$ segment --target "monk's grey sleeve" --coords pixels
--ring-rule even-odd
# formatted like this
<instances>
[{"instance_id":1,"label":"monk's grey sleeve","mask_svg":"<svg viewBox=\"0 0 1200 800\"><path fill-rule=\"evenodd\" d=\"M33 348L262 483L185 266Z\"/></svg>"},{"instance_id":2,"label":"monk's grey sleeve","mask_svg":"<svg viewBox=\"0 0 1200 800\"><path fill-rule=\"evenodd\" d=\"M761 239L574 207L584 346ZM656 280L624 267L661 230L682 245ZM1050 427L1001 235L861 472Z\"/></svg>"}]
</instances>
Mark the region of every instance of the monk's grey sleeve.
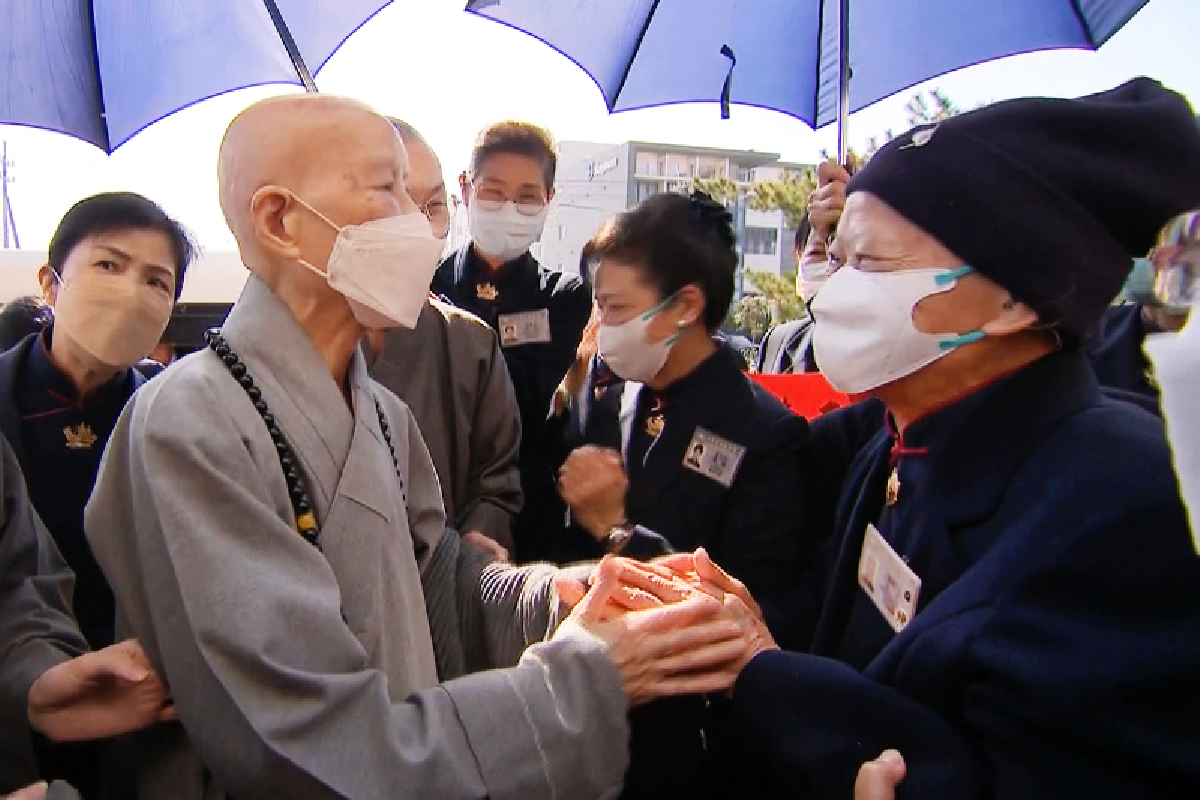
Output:
<instances>
[{"instance_id":1,"label":"monk's grey sleeve","mask_svg":"<svg viewBox=\"0 0 1200 800\"><path fill-rule=\"evenodd\" d=\"M469 504L457 526L461 532L477 530L502 544L511 552L513 547L511 528L512 519L521 509L523 502L518 456L522 432L519 409L514 388L495 334L490 337L492 344L489 373L482 377L470 432Z\"/></svg>"},{"instance_id":2,"label":"monk's grey sleeve","mask_svg":"<svg viewBox=\"0 0 1200 800\"><path fill-rule=\"evenodd\" d=\"M403 797L507 798L606 797L616 793L625 764L625 721L619 676L597 640L578 630L528 651L513 669L468 676L393 702L383 673L370 667L362 646L341 617L338 583L321 553L301 539L270 496L264 476L279 468L273 452L255 452L252 432L240 430L208 386L165 397L163 392L140 393L125 410L111 438L86 518L89 538L127 620L171 686L182 724L217 782L232 796L264 798Z\"/></svg>"},{"instance_id":3,"label":"monk's grey sleeve","mask_svg":"<svg viewBox=\"0 0 1200 800\"><path fill-rule=\"evenodd\" d=\"M0 437L0 625L0 791L12 791L37 779L37 765L27 715L28 693L33 683L48 669L88 650L71 614L70 603L74 579L30 503L17 461L7 443Z\"/></svg>"}]
</instances>

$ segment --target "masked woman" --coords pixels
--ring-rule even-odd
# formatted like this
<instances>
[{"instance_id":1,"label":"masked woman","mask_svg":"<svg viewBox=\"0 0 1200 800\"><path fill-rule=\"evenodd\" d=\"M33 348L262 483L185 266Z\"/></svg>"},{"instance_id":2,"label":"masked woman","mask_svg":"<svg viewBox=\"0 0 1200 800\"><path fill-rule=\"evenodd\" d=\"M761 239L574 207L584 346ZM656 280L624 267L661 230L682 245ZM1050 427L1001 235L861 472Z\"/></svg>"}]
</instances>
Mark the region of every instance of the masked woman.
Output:
<instances>
[{"instance_id":1,"label":"masked woman","mask_svg":"<svg viewBox=\"0 0 1200 800\"><path fill-rule=\"evenodd\" d=\"M108 437L129 396L147 379L134 367L154 348L163 334L195 248L185 230L151 201L134 193L107 193L81 200L64 215L50 243L47 263L38 270L43 297L52 310L52 322L42 333L30 335L0 358L0 430L13 447L25 477L34 506L75 575L74 610L84 636L94 650L114 642L114 599L84 537L83 514Z\"/></svg>"},{"instance_id":2,"label":"masked woman","mask_svg":"<svg viewBox=\"0 0 1200 800\"><path fill-rule=\"evenodd\" d=\"M585 251L595 275L595 295L598 311L597 352L584 390L575 395L566 429L579 446L566 460L560 472L560 490L570 509L576 548L564 561L624 550L636 525L654 530L679 551L706 547L715 560L746 583L756 595L766 598L793 582L804 542L799 526L801 503L795 488L799 483L800 451L808 425L746 377L740 356L713 339L732 302L737 259L729 213L704 195L662 194L611 220L589 243Z\"/></svg>"}]
</instances>

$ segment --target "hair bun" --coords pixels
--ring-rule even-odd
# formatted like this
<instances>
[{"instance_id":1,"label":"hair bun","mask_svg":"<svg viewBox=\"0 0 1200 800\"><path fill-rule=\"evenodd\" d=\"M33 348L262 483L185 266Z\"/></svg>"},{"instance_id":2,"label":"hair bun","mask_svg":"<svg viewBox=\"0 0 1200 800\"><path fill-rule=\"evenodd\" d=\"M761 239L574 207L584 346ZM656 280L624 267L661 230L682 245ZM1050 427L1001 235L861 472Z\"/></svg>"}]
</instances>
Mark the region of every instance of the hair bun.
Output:
<instances>
[{"instance_id":1,"label":"hair bun","mask_svg":"<svg viewBox=\"0 0 1200 800\"><path fill-rule=\"evenodd\" d=\"M726 207L719 203L708 194L695 188L688 197L690 209L703 226L717 233L721 240L730 247L734 246L736 237L733 228L733 217Z\"/></svg>"}]
</instances>

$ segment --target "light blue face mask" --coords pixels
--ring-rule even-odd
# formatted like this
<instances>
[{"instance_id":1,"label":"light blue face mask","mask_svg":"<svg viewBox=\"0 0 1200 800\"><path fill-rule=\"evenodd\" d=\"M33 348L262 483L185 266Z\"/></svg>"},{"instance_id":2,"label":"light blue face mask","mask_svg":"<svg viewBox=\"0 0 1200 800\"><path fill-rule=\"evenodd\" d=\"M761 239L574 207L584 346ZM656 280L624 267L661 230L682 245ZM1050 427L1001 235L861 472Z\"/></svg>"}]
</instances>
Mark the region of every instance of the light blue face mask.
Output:
<instances>
[{"instance_id":1,"label":"light blue face mask","mask_svg":"<svg viewBox=\"0 0 1200 800\"><path fill-rule=\"evenodd\" d=\"M1121 297L1130 302L1153 307L1162 305L1155 291L1155 267L1149 259L1143 258L1133 258L1132 263L1132 268L1121 291Z\"/></svg>"}]
</instances>

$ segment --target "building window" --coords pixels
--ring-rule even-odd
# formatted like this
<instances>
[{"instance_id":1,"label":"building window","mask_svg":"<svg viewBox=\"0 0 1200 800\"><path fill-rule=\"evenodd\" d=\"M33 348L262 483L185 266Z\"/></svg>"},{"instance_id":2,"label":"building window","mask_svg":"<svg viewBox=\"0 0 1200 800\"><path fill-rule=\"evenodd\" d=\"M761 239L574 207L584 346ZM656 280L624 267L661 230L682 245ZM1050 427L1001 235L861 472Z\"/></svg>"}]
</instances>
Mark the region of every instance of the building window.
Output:
<instances>
[{"instance_id":1,"label":"building window","mask_svg":"<svg viewBox=\"0 0 1200 800\"><path fill-rule=\"evenodd\" d=\"M777 228L753 227L746 227L745 232L744 252L748 255L777 255L778 237L779 232Z\"/></svg>"},{"instance_id":2,"label":"building window","mask_svg":"<svg viewBox=\"0 0 1200 800\"><path fill-rule=\"evenodd\" d=\"M646 180L637 180L635 183L635 201L639 203L659 192L660 186L659 182Z\"/></svg>"}]
</instances>

